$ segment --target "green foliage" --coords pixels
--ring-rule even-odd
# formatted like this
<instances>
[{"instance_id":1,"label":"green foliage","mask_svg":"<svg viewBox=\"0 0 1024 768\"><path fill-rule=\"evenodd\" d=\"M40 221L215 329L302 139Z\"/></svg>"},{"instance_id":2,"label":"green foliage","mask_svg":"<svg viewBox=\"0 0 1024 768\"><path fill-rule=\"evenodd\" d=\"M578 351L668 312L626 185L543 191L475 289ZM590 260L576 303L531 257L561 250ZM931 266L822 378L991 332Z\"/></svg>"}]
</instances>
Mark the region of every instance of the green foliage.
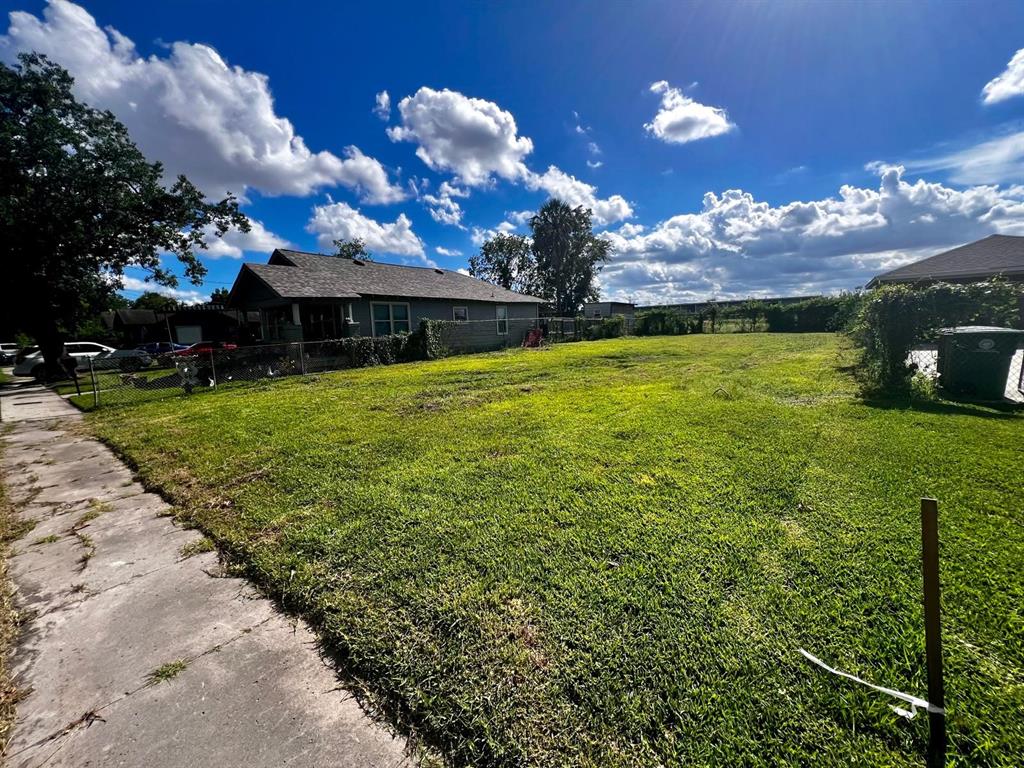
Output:
<instances>
[{"instance_id":1,"label":"green foliage","mask_svg":"<svg viewBox=\"0 0 1024 768\"><path fill-rule=\"evenodd\" d=\"M775 332L817 332L842 331L849 327L860 305L861 298L859 294L848 293L837 296L814 297L803 301L785 304L776 302L748 302L756 304L770 331Z\"/></svg>"},{"instance_id":2,"label":"green foliage","mask_svg":"<svg viewBox=\"0 0 1024 768\"><path fill-rule=\"evenodd\" d=\"M221 287L213 290L210 297L210 304L227 305L230 293L230 291L226 288Z\"/></svg>"},{"instance_id":3,"label":"green foliage","mask_svg":"<svg viewBox=\"0 0 1024 768\"><path fill-rule=\"evenodd\" d=\"M153 291L146 291L130 303L132 308L165 312L175 311L182 305L175 299Z\"/></svg>"},{"instance_id":4,"label":"green foliage","mask_svg":"<svg viewBox=\"0 0 1024 768\"><path fill-rule=\"evenodd\" d=\"M655 309L641 312L637 314L634 326L634 334L638 336L671 335L682 335L702 332L703 324L702 316L688 314L673 310L663 309Z\"/></svg>"},{"instance_id":5,"label":"green foliage","mask_svg":"<svg viewBox=\"0 0 1024 768\"><path fill-rule=\"evenodd\" d=\"M597 275L611 254L611 242L592 233L592 211L581 206L574 208L558 199L549 199L530 220L532 235L532 248L541 296L551 301L556 317L572 317L578 313L585 302L599 298L599 292L596 282Z\"/></svg>"},{"instance_id":6,"label":"green foliage","mask_svg":"<svg viewBox=\"0 0 1024 768\"><path fill-rule=\"evenodd\" d=\"M360 238L354 238L350 240L340 239L332 240L336 250L332 255L341 258L365 260L372 260L372 254L366 249L364 240Z\"/></svg>"},{"instance_id":7,"label":"green foliage","mask_svg":"<svg viewBox=\"0 0 1024 768\"><path fill-rule=\"evenodd\" d=\"M1004 327L1020 327L1020 286L997 280L970 284L937 283L929 286L887 285L866 294L852 328L852 335L863 351L860 370L868 389L908 389L914 371L907 363L908 354L916 344L936 340L939 328L963 325L992 325Z\"/></svg>"},{"instance_id":8,"label":"green foliage","mask_svg":"<svg viewBox=\"0 0 1024 768\"><path fill-rule=\"evenodd\" d=\"M870 681L924 696L926 689L920 595L920 496L939 497L942 517L943 620L951 765L1014 766L1024 752L1019 676L1024 654L1019 622L1024 554L1018 473L1024 415L938 401L909 410L903 402L866 403L841 367L853 353L838 334L738 334L618 339L324 374L312 385L293 378L262 390L220 391L187 401L169 400L91 414L88 423L130 457L148 483L159 486L281 603L310 617L378 705L443 751L452 765L651 766L906 766L923 764L928 718L901 719L887 707L892 700L813 668L796 652L799 646Z\"/></svg>"},{"instance_id":9,"label":"green foliage","mask_svg":"<svg viewBox=\"0 0 1024 768\"><path fill-rule=\"evenodd\" d=\"M436 320L422 319L419 327L417 340L420 350L418 359L429 360L436 360L444 357L449 353L445 343L446 330L450 327L451 323Z\"/></svg>"},{"instance_id":10,"label":"green foliage","mask_svg":"<svg viewBox=\"0 0 1024 768\"><path fill-rule=\"evenodd\" d=\"M603 318L599 322L587 321L586 332L587 338L591 340L616 338L624 335L625 331L625 319L621 314Z\"/></svg>"},{"instance_id":11,"label":"green foliage","mask_svg":"<svg viewBox=\"0 0 1024 768\"><path fill-rule=\"evenodd\" d=\"M479 254L469 257L469 274L513 291L529 295L540 296L543 289L540 284L536 262L533 256L530 239L518 234L499 233L482 244Z\"/></svg>"},{"instance_id":12,"label":"green foliage","mask_svg":"<svg viewBox=\"0 0 1024 768\"><path fill-rule=\"evenodd\" d=\"M100 112L78 101L72 93L72 78L64 69L37 54L20 54L17 65L0 64L0 173L4 186L0 201L0 257L6 283L18 287L7 295L4 307L40 345L52 373L58 371L62 340L106 306L128 267L144 269L157 284L176 286L176 275L161 266L161 253L175 254L187 277L198 284L206 271L197 254L212 234L218 238L232 227L248 232L249 226L233 195L214 203L182 175L167 189L161 164L148 162L131 140L124 126L109 112Z\"/></svg>"}]
</instances>

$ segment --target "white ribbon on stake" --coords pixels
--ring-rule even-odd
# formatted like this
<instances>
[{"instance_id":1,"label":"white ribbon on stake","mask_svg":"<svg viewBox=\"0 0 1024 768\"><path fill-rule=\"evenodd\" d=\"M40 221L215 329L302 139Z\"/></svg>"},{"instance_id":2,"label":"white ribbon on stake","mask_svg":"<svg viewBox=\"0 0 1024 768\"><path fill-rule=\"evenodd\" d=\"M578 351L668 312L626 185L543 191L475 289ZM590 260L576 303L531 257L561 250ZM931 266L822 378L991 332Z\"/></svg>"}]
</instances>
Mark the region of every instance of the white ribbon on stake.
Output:
<instances>
[{"instance_id":1,"label":"white ribbon on stake","mask_svg":"<svg viewBox=\"0 0 1024 768\"><path fill-rule=\"evenodd\" d=\"M802 648L798 651L810 661L833 674L856 682L875 690L906 702L911 706L909 710L896 705L889 705L897 714L908 719L913 719L917 713L919 707L934 713L945 714L944 709L934 706L924 699L867 682L851 674L841 671L829 666L819 659Z\"/></svg>"}]
</instances>

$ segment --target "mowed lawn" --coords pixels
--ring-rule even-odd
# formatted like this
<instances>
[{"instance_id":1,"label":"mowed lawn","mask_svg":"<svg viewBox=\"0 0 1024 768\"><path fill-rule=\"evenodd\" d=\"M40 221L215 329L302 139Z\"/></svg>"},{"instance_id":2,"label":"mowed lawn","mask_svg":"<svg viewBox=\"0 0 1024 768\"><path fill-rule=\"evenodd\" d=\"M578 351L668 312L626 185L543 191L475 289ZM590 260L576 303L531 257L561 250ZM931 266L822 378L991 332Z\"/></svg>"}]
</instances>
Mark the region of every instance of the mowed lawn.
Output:
<instances>
[{"instance_id":1,"label":"mowed lawn","mask_svg":"<svg viewBox=\"0 0 1024 768\"><path fill-rule=\"evenodd\" d=\"M878 684L926 697L920 565L920 496L940 499L945 656L951 751L959 765L1020 765L1024 747L1024 416L975 406L865 404L844 367L851 355L839 336L753 334L608 340L345 372L95 412L90 422L286 605L311 617L376 702L461 765L923 765L928 716L906 721L888 708L895 701L809 665L797 648Z\"/></svg>"}]
</instances>

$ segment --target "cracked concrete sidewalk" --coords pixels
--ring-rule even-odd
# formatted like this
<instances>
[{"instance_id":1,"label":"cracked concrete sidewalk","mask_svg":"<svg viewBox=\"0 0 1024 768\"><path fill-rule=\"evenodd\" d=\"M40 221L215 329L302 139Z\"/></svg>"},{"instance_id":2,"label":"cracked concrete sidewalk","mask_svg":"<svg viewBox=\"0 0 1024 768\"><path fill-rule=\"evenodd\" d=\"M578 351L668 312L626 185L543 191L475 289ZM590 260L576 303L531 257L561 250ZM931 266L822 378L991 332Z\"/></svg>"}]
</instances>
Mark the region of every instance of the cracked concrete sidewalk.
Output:
<instances>
[{"instance_id":1,"label":"cracked concrete sidewalk","mask_svg":"<svg viewBox=\"0 0 1024 768\"><path fill-rule=\"evenodd\" d=\"M320 655L310 629L280 613L244 580L222 576L213 551L183 558L181 548L201 535L177 527L168 516L169 506L135 482L130 471L105 446L73 429L81 414L55 394L38 386L0 393L5 445L0 473L21 518L35 521L35 527L14 545L9 569L19 610L30 614L12 661L15 683L29 694L18 704L17 720L5 754L11 768L125 766L385 766L412 765L405 740L370 720ZM181 660L187 666L169 681L151 682L148 676L159 667Z\"/></svg>"}]
</instances>

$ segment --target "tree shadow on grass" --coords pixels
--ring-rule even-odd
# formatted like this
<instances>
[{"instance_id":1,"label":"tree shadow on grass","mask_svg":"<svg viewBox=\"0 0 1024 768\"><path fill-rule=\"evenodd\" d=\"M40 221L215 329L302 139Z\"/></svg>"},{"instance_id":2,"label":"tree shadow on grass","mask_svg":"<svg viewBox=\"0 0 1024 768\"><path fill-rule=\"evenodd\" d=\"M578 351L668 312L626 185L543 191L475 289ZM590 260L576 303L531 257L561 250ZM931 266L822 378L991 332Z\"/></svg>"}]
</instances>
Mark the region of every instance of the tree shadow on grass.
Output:
<instances>
[{"instance_id":1,"label":"tree shadow on grass","mask_svg":"<svg viewBox=\"0 0 1024 768\"><path fill-rule=\"evenodd\" d=\"M868 407L886 410L914 411L924 413L972 416L991 419L1011 419L1024 414L1024 405L1007 402L975 401L967 400L956 401L944 399L926 399L905 394L880 394L874 393L862 395L860 402Z\"/></svg>"}]
</instances>

